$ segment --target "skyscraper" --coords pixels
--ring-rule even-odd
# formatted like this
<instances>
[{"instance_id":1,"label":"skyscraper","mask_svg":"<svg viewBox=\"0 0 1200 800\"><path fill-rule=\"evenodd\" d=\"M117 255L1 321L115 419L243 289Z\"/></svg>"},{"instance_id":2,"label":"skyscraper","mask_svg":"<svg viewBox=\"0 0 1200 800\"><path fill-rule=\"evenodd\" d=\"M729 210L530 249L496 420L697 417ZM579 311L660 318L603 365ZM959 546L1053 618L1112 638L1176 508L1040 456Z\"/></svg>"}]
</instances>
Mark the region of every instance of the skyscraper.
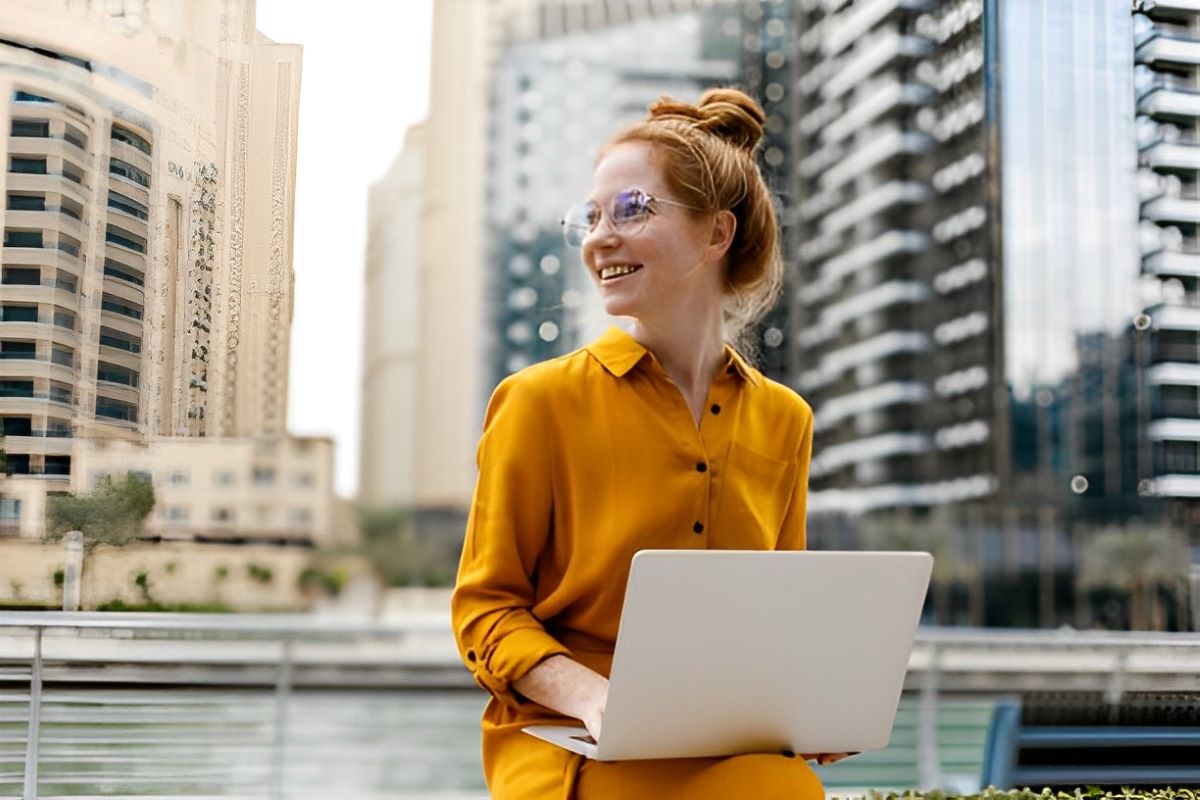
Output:
<instances>
[{"instance_id":1,"label":"skyscraper","mask_svg":"<svg viewBox=\"0 0 1200 800\"><path fill-rule=\"evenodd\" d=\"M141 439L150 436L279 436L285 433L289 337L292 297L291 248L300 47L271 42L254 29L254 2L227 0L203 7L181 2L84 4L15 0L4 4L0 64L0 124L3 128L3 275L0 285L0 409L10 475L51 488L67 488L73 437Z\"/></svg>"},{"instance_id":2,"label":"skyscraper","mask_svg":"<svg viewBox=\"0 0 1200 800\"><path fill-rule=\"evenodd\" d=\"M1190 70L1184 3L1144 2L1136 15L1120 0L1076 0L1055 4L1021 0L799 0L796 229L798 277L793 306L797 386L817 410L810 510L817 536L842 530L847 517L948 510L984 568L1057 573L1078 560L1087 541L1080 531L1137 517L1180 522L1194 514L1196 387L1195 277L1189 273L1186 201L1199 164L1188 161L1191 126L1179 80ZM1042 621L1055 586L1042 583ZM1135 71L1134 27L1140 35Z\"/></svg>"}]
</instances>

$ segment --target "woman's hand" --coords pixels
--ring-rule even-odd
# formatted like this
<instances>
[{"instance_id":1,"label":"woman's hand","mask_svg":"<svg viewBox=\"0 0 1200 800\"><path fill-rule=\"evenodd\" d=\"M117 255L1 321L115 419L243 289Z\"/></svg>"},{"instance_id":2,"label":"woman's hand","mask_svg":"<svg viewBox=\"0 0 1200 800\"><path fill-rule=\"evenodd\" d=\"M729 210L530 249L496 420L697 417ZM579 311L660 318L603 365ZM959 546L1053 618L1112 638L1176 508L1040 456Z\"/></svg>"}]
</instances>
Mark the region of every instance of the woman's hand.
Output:
<instances>
[{"instance_id":1,"label":"woman's hand","mask_svg":"<svg viewBox=\"0 0 1200 800\"><path fill-rule=\"evenodd\" d=\"M513 682L514 688L525 697L555 711L582 720L592 738L598 740L607 699L608 679L564 655L556 655L548 658L538 664L524 676Z\"/></svg>"},{"instance_id":2,"label":"woman's hand","mask_svg":"<svg viewBox=\"0 0 1200 800\"><path fill-rule=\"evenodd\" d=\"M815 760L818 765L829 765L835 763L858 753L822 753L820 754L803 754L800 756L806 760Z\"/></svg>"}]
</instances>

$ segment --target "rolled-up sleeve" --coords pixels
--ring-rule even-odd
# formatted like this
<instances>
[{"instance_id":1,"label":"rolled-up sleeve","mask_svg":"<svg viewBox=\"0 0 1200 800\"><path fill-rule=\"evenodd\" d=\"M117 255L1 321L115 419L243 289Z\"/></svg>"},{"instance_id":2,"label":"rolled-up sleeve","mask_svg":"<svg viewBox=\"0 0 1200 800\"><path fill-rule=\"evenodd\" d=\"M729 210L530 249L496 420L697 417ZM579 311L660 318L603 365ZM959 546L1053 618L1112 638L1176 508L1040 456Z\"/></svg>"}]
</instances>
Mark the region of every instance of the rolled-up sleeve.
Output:
<instances>
[{"instance_id":1,"label":"rolled-up sleeve","mask_svg":"<svg viewBox=\"0 0 1200 800\"><path fill-rule=\"evenodd\" d=\"M813 441L813 416L810 408L805 404L805 417L801 426L802 430L798 443L796 476L790 503L782 524L776 550L806 550L806 517L809 471Z\"/></svg>"},{"instance_id":2,"label":"rolled-up sleeve","mask_svg":"<svg viewBox=\"0 0 1200 800\"><path fill-rule=\"evenodd\" d=\"M524 701L511 685L549 655L569 654L569 650L548 633L532 611L534 595L533 575L552 528L553 502L553 460L547 409L534 382L519 373L506 379L497 387L490 400L477 453L479 472L470 510L457 580L451 603L452 623L461 657L480 685L500 700L514 706Z\"/></svg>"}]
</instances>

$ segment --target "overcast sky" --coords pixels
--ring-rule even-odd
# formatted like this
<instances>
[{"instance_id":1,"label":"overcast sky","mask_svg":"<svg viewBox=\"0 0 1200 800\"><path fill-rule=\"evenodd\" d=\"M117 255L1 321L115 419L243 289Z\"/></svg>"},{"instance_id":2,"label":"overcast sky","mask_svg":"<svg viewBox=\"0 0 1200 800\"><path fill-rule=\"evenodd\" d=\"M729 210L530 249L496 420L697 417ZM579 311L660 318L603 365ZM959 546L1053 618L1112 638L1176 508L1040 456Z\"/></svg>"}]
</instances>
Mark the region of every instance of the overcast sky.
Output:
<instances>
[{"instance_id":1,"label":"overcast sky","mask_svg":"<svg viewBox=\"0 0 1200 800\"><path fill-rule=\"evenodd\" d=\"M380 3L374 0L340 0L336 3L298 3L293 0L257 0L257 28L271 40L303 45L294 246L295 310L292 328L288 427L294 435L331 435L336 441L336 489L347 498L357 493L362 354L362 310L367 220L367 188L385 172L402 145L405 128L425 118L427 112L432 11L431 0Z\"/></svg>"}]
</instances>

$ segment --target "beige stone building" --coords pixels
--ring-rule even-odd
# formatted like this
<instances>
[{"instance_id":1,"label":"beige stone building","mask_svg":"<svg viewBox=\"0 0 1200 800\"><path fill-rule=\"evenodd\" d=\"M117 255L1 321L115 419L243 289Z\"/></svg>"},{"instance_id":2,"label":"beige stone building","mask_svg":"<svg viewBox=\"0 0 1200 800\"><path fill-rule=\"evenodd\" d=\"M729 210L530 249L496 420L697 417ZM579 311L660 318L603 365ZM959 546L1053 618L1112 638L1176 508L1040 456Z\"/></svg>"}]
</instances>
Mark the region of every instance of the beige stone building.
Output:
<instances>
[{"instance_id":1,"label":"beige stone building","mask_svg":"<svg viewBox=\"0 0 1200 800\"><path fill-rule=\"evenodd\" d=\"M271 42L255 30L254 0L107 0L6 0L0 10L0 135L3 242L0 288L0 408L9 477L0 481L0 530L40 528L38 492L79 487L78 463L93 438L145 442L165 436L278 438L285 435L289 334L292 311L292 225L301 47Z\"/></svg>"},{"instance_id":2,"label":"beige stone building","mask_svg":"<svg viewBox=\"0 0 1200 800\"><path fill-rule=\"evenodd\" d=\"M206 437L151 437L141 442L99 439L77 440L73 453L74 463L71 491L78 494L96 488L107 474L119 479L129 471L151 480L157 502L144 530L148 536L169 540L310 546L331 544L334 538L333 441L324 437L287 437L276 439L213 439Z\"/></svg>"},{"instance_id":3,"label":"beige stone building","mask_svg":"<svg viewBox=\"0 0 1200 800\"><path fill-rule=\"evenodd\" d=\"M423 125L407 131L404 147L385 176L371 187L368 200L368 235L364 319L364 352L359 501L370 508L412 507L416 496L415 442L417 437L417 372L421 357L419 331L424 311L418 274L426 144Z\"/></svg>"}]
</instances>

